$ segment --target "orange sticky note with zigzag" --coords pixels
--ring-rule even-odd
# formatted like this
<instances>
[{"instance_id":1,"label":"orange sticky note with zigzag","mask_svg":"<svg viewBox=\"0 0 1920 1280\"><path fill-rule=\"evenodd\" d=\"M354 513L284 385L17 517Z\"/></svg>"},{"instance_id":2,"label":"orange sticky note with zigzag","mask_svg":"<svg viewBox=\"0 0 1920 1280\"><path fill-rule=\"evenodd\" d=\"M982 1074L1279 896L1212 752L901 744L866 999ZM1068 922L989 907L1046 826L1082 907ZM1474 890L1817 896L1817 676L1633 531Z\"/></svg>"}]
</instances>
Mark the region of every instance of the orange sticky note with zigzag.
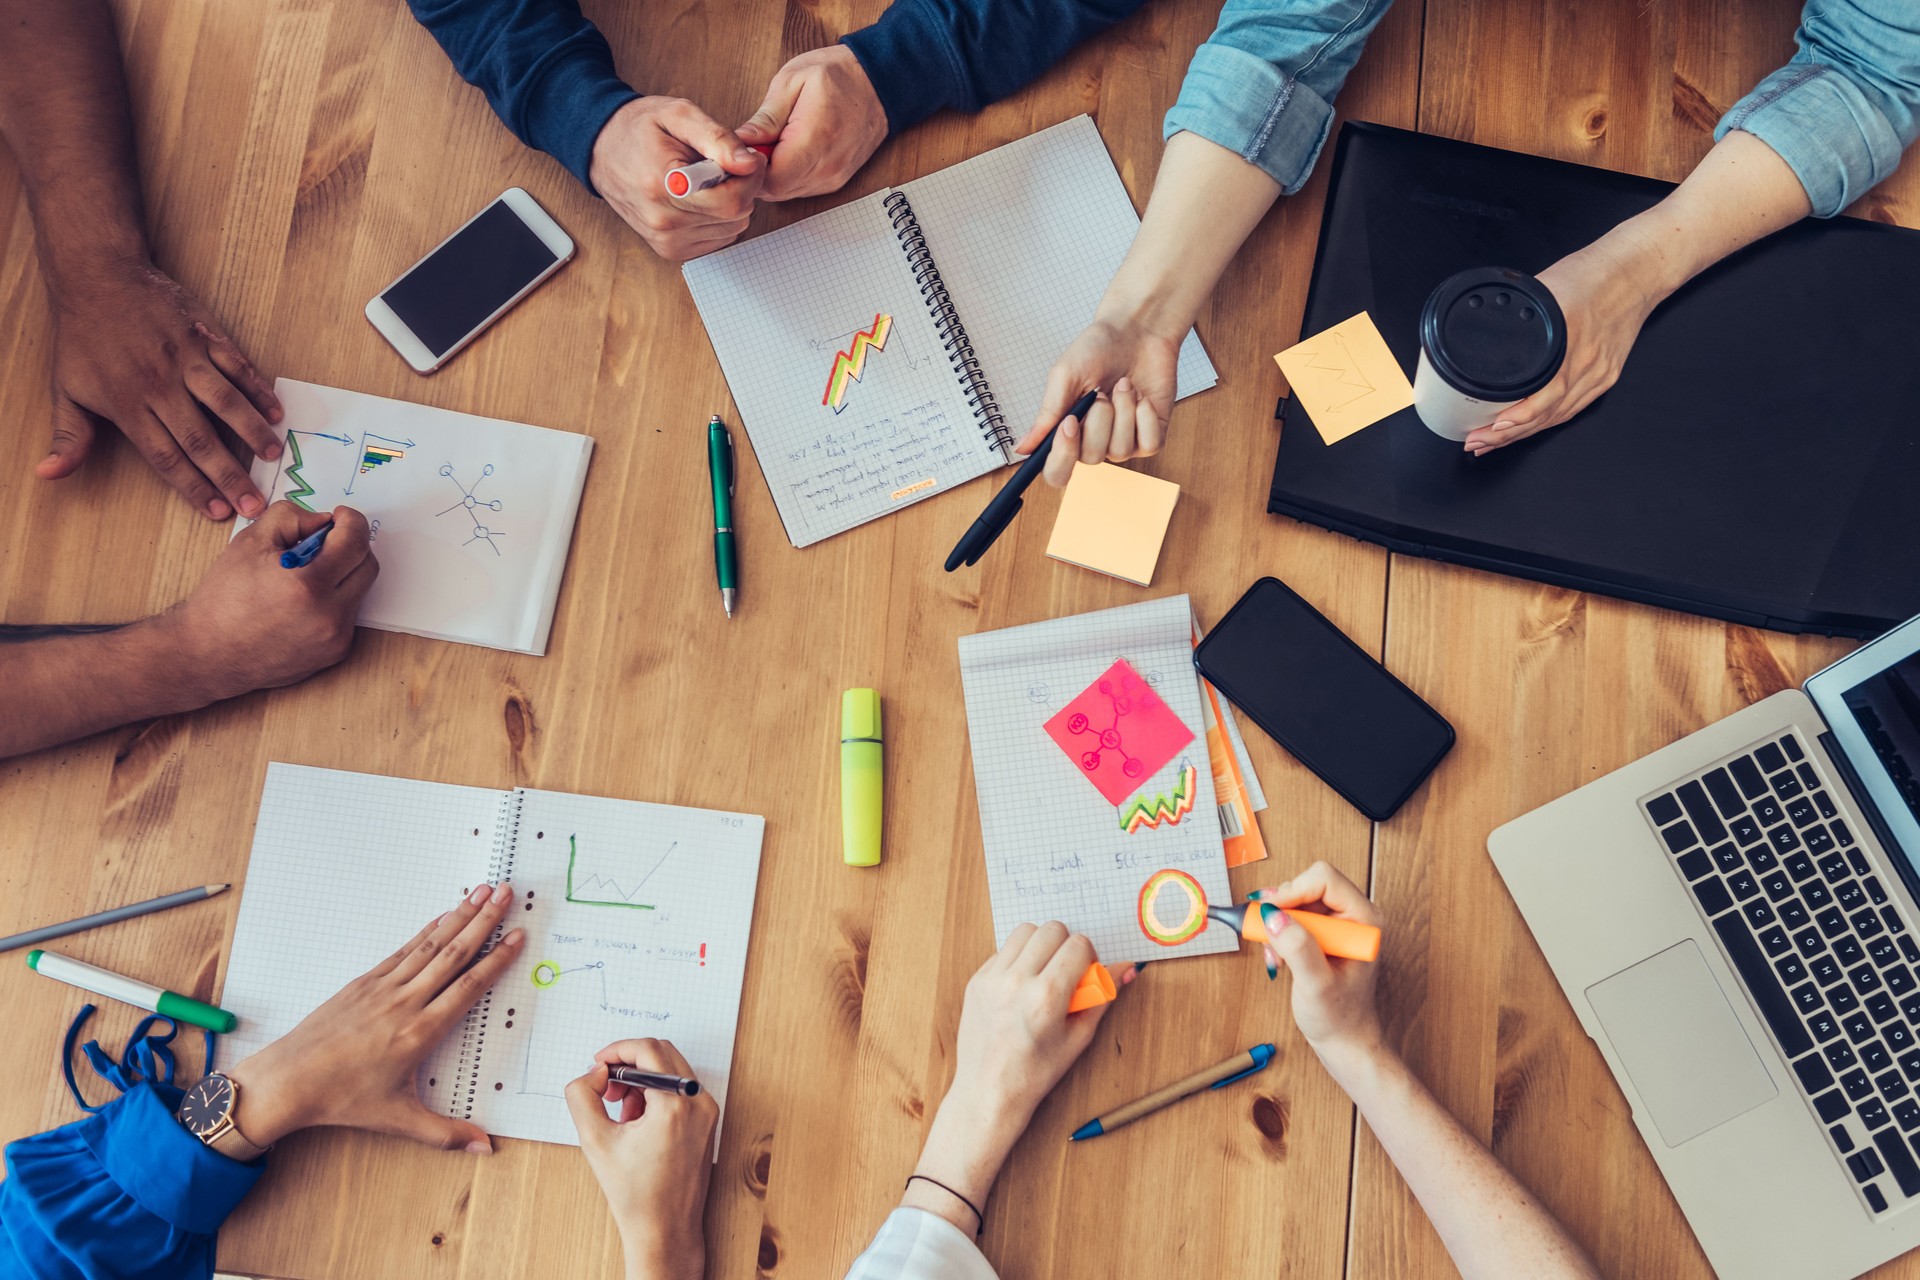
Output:
<instances>
[{"instance_id":1,"label":"orange sticky note with zigzag","mask_svg":"<svg viewBox=\"0 0 1920 1280\"><path fill-rule=\"evenodd\" d=\"M1292 389L1326 443L1332 444L1414 403L1412 387L1368 314L1362 312L1274 356Z\"/></svg>"}]
</instances>

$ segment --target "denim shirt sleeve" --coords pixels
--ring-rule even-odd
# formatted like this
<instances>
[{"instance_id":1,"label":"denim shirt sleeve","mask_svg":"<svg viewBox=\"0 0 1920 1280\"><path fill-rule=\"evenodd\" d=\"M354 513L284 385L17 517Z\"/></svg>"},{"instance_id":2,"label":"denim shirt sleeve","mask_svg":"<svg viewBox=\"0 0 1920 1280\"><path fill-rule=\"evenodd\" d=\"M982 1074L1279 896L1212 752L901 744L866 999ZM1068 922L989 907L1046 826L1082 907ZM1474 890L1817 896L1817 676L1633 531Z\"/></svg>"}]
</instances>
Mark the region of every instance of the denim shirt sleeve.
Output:
<instances>
[{"instance_id":1,"label":"denim shirt sleeve","mask_svg":"<svg viewBox=\"0 0 1920 1280\"><path fill-rule=\"evenodd\" d=\"M1830 217L1840 212L1897 169L1902 152L1920 132L1920 5L1912 0L1808 0L1795 36L1797 52L1786 65L1765 78L1721 119L1715 131L1716 141L1735 129L1755 135L1783 158L1802 183L1816 217Z\"/></svg>"},{"instance_id":2,"label":"denim shirt sleeve","mask_svg":"<svg viewBox=\"0 0 1920 1280\"><path fill-rule=\"evenodd\" d=\"M1176 102L1165 119L1163 137L1187 130L1235 152L1273 177L1289 195L1303 187L1332 126L1332 103L1392 0L1227 0L1214 34L1195 52Z\"/></svg>"}]
</instances>

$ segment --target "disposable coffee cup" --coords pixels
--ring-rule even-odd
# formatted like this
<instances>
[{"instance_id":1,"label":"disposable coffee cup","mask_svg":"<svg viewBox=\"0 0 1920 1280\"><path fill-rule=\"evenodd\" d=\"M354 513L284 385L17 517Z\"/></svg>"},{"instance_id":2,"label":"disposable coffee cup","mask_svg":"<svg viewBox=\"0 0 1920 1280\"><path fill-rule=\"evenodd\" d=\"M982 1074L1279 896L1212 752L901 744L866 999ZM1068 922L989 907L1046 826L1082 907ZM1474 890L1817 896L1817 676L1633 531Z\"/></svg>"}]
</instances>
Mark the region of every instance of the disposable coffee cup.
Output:
<instances>
[{"instance_id":1,"label":"disposable coffee cup","mask_svg":"<svg viewBox=\"0 0 1920 1280\"><path fill-rule=\"evenodd\" d=\"M1511 269L1486 267L1462 271L1442 282L1425 301L1420 324L1421 348L1414 386L1414 406L1420 419L1439 436L1461 442L1472 430L1495 423L1506 409L1544 387L1557 374L1566 353L1565 319L1551 292L1535 277Z\"/></svg>"}]
</instances>

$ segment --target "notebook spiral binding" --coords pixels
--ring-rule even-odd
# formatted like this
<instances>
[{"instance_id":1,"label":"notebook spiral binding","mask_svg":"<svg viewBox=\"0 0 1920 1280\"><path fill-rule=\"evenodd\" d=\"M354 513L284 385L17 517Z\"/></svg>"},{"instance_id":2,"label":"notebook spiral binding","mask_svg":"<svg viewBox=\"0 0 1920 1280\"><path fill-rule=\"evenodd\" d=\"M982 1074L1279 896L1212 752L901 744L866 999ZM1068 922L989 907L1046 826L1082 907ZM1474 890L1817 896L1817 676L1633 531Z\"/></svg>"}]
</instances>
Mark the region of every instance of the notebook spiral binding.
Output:
<instances>
[{"instance_id":1,"label":"notebook spiral binding","mask_svg":"<svg viewBox=\"0 0 1920 1280\"><path fill-rule=\"evenodd\" d=\"M916 284L934 322L944 350L988 441L1005 454L1010 454L1015 440L974 352L974 348L935 263L918 220L904 191L893 191L882 201L905 253Z\"/></svg>"},{"instance_id":2,"label":"notebook spiral binding","mask_svg":"<svg viewBox=\"0 0 1920 1280\"><path fill-rule=\"evenodd\" d=\"M462 1024L459 1051L455 1069L455 1087L447 1113L456 1118L470 1120L475 1107L493 994L490 989L467 1014ZM524 794L516 789L506 799L496 823L488 881L496 885L511 878L524 805ZM497 945L505 929L504 924L495 930L489 945ZM461 1102L459 1082L465 1078L465 1100Z\"/></svg>"}]
</instances>

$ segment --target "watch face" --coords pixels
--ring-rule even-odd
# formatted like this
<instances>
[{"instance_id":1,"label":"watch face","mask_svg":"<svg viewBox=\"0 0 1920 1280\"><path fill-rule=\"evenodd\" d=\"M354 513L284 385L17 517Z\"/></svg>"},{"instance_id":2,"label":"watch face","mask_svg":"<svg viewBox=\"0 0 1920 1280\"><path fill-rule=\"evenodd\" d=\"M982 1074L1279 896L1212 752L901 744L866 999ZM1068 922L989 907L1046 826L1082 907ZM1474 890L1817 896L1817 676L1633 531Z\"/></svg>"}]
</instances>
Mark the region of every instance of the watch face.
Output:
<instances>
[{"instance_id":1,"label":"watch face","mask_svg":"<svg viewBox=\"0 0 1920 1280\"><path fill-rule=\"evenodd\" d=\"M178 1117L188 1130L197 1136L205 1136L227 1118L232 1108L234 1096L233 1087L226 1077L216 1074L205 1077L186 1093L178 1110Z\"/></svg>"}]
</instances>

